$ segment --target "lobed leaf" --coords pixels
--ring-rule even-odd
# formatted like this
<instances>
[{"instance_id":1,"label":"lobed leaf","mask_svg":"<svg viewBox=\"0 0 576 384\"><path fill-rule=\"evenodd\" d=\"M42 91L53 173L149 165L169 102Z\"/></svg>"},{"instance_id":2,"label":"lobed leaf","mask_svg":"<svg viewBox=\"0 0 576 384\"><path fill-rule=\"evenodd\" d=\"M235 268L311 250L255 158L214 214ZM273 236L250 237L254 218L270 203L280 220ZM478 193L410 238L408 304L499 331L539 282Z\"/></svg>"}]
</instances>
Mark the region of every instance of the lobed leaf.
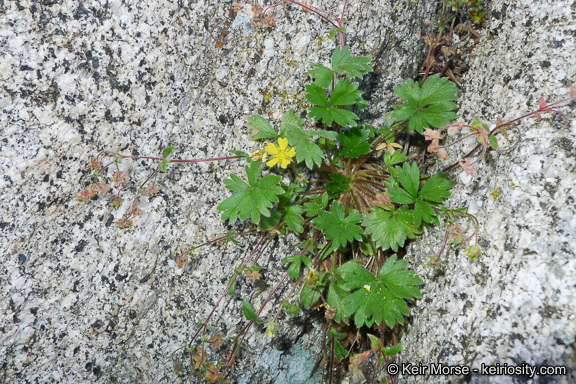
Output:
<instances>
[{"instance_id":1,"label":"lobed leaf","mask_svg":"<svg viewBox=\"0 0 576 384\"><path fill-rule=\"evenodd\" d=\"M363 155L370 153L371 149L371 144L368 142L370 133L368 130L356 127L344 131L338 135L338 139L345 148L339 151L340 156L352 158L357 158Z\"/></svg>"},{"instance_id":2,"label":"lobed leaf","mask_svg":"<svg viewBox=\"0 0 576 384\"><path fill-rule=\"evenodd\" d=\"M339 47L334 51L332 58L332 70L341 75L346 75L352 77L359 77L373 70L370 66L366 64L370 61L370 58L362 56L357 56L350 59L351 54L348 45L343 48Z\"/></svg>"},{"instance_id":3,"label":"lobed leaf","mask_svg":"<svg viewBox=\"0 0 576 384\"><path fill-rule=\"evenodd\" d=\"M263 168L257 163L252 163L249 168L247 165L245 168L249 182L247 183L242 180L235 174L231 174L229 179L224 180L227 189L239 192L224 200L216 209L223 211L222 220L229 220L232 225L237 219L244 220L250 216L253 223L258 224L261 216L270 217L271 213L269 209L272 207L272 202L278 202L278 195L284 194L284 189L278 185L282 176L274 175L269 175L259 180L257 180Z\"/></svg>"},{"instance_id":4,"label":"lobed leaf","mask_svg":"<svg viewBox=\"0 0 576 384\"><path fill-rule=\"evenodd\" d=\"M430 126L437 128L441 128L449 124L457 116L453 111L457 107L451 101L456 99L456 94L458 90L454 84L445 78L440 78L439 75L433 75L426 79L424 82L420 83L409 80L403 85L394 88L394 90L400 98L408 103L407 105L393 105L395 110L391 115L398 120L409 120L409 128L411 132L415 130L421 133Z\"/></svg>"},{"instance_id":5,"label":"lobed leaf","mask_svg":"<svg viewBox=\"0 0 576 384\"><path fill-rule=\"evenodd\" d=\"M346 217L342 204L335 202L331 206L331 212L320 211L318 216L311 221L320 229L323 230L327 239L332 241L332 249L336 250L345 245L354 239L360 240L363 232L362 228L357 224L361 222L364 215L358 213L354 210Z\"/></svg>"},{"instance_id":6,"label":"lobed leaf","mask_svg":"<svg viewBox=\"0 0 576 384\"><path fill-rule=\"evenodd\" d=\"M366 227L366 232L372 236L372 240L376 243L376 246L385 250L390 248L396 252L399 247L403 247L407 238L414 238L415 234L420 233L420 230L414 222L414 214L405 205L392 212L387 211L381 208L377 208L367 215L362 224Z\"/></svg>"}]
</instances>

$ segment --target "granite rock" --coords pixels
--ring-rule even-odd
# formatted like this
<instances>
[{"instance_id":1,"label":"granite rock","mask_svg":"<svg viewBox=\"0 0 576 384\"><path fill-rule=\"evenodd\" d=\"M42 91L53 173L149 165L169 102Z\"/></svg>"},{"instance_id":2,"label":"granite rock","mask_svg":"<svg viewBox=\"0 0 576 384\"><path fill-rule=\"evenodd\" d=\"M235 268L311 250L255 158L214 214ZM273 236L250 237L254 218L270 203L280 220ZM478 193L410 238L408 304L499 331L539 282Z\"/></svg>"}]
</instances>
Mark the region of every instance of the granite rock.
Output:
<instances>
[{"instance_id":1,"label":"granite rock","mask_svg":"<svg viewBox=\"0 0 576 384\"><path fill-rule=\"evenodd\" d=\"M196 322L209 314L233 272L259 240L259 235L242 236L239 242L201 248L187 266L179 269L174 259L189 246L201 244L229 230L252 230L251 225L223 223L216 208L230 193L221 182L232 172L243 173L241 161L170 165L157 196L139 200L142 213L131 228L123 229L114 224L130 207L135 188L122 191L126 201L116 210L103 195L84 203L74 198L82 189L90 159L105 149L129 155L160 156L163 148L175 145L174 158L211 158L229 155L228 149L251 151L259 144L250 141L245 117L258 113L275 122L292 106L300 113L305 109L304 89L310 62L328 62L335 45L328 37L329 25L291 5L274 11L276 27L255 30L250 24L250 4L236 9L231 4L212 1L80 1L0 1L0 173L0 191L0 378L7 383L82 382L141 383L188 382L175 374L173 361L187 363L181 351L195 332ZM572 106L561 108L571 119L568 129L554 115L523 122L524 141L510 154L491 155L475 180L454 172L459 182L450 205L467 205L481 223L480 237L484 255L474 264L460 252L447 252L442 272L423 265L440 246L442 230L432 230L410 245L407 257L426 283L402 336L406 346L400 361L411 362L478 365L498 363L562 364L574 369L576 323L574 317L575 290L574 139L576 128ZM488 4L492 14L469 60L470 70L464 75L459 102L461 119L469 120L479 114L487 120L514 118L535 108L541 94L551 100L561 97L575 80L574 0L545 0L539 3L497 0ZM416 75L425 57L424 20L433 17L439 1L370 1L349 3L347 37L353 53L371 56L376 72L362 82L370 106L363 118L376 123L396 100L391 88ZM259 326L250 332L231 378L240 383L320 383L323 328L320 315L312 312L295 319L282 318L279 336L271 342ZM282 276L281 259L294 251L299 239L288 237L270 242L258 262L264 269L262 286L241 279L236 294L225 299L213 319L214 331L232 336L243 327L241 304L243 295L258 307ZM147 177L156 165L150 160L123 161L118 168L135 183ZM343 373L343 382L362 382L364 377ZM320 5L335 12L342 3L328 0ZM573 377L550 377L550 382L575 382ZM457 382L463 378L432 377L427 380ZM282 288L274 302L278 304L291 287ZM497 201L489 195L497 185L502 190ZM271 304L262 312L264 317L276 313ZM474 382L487 382L486 377L472 376ZM401 380L420 382L418 377Z\"/></svg>"}]
</instances>

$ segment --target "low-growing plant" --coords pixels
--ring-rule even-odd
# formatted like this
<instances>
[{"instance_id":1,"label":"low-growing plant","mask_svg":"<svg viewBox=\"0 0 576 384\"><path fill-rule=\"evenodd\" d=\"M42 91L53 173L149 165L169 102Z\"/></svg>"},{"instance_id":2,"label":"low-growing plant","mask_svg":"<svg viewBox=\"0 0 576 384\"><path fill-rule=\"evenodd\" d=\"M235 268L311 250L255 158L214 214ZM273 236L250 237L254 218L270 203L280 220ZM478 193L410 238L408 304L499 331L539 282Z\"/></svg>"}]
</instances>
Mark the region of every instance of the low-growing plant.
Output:
<instances>
[{"instance_id":1,"label":"low-growing plant","mask_svg":"<svg viewBox=\"0 0 576 384\"><path fill-rule=\"evenodd\" d=\"M498 121L492 126L477 119L470 124L452 123L456 116L457 86L438 74L416 81L411 80L393 89L404 104L393 106L394 111L385 115L381 126L375 127L360 121L355 111L367 108L357 80L372 71L367 56L352 57L348 46L342 46L335 49L329 66L316 62L309 71L314 81L306 86L306 98L310 103L306 120L290 108L277 124L257 115L249 117L247 126L261 144L259 149L251 153L232 150L234 156L207 159L185 160L169 159L175 147L166 147L161 157L125 156L117 152L104 151L90 161L91 173L81 181L85 188L76 197L83 202L108 192L114 184L118 185L112 206L122 205L121 195L131 188L137 190L126 214L116 222L121 227L130 227L140 212L137 201L142 195L153 196L162 188L157 175L168 171L168 164L239 159L246 161L245 174L232 174L223 182L232 195L217 205L223 219L233 225L237 220L250 222L251 230L238 233L231 231L220 237L187 249L174 259L179 269L196 256L193 252L206 245L235 240L235 236L262 233L257 245L244 260L240 261L207 318L198 322L197 331L186 347L190 358L189 370L211 382L227 382L226 371L232 368L245 337L253 324L267 322L265 334L274 338L281 330L278 319L282 310L292 316L309 309L323 310L326 321L326 357L324 361L328 381L332 383L332 372L340 362L347 360L351 369L356 369L375 354L377 363L387 365L401 350L402 344L398 342L398 328L409 314L408 302L422 296L419 287L424 283L408 266L408 261L399 256L407 241L422 233L423 229L443 224L446 229L441 249L430 261L430 265L438 265L448 244L466 248L466 255L475 260L482 254L478 245L478 221L464 207L452 208L445 205L454 184L447 172L458 166L475 178L482 159L488 151L509 152L521 142L521 131L516 122L548 111L567 117L554 107L576 98L576 87L572 87L568 98L548 105L542 97L537 110L507 122ZM227 295L234 294L239 276L255 281L261 278L258 260L274 237L286 236L291 233L305 237L298 250L284 256L278 268L286 271L259 309L253 307L248 296L243 297L242 310L247 322L228 345L228 356L224 359L213 359L206 351L207 344L214 351L226 344L224 335L210 331L209 325L215 312ZM401 151L400 138L406 133L421 135L430 142L427 151L449 161L447 148L475 138L478 144L466 155L434 174L424 174L419 166L420 153L410 158ZM129 177L120 171L118 164L125 159L147 159L159 163L148 178L138 183L128 184ZM288 282L292 285L272 319L261 319L262 311L283 285ZM464 135L447 144L439 144L447 135L455 136ZM175 362L175 373L183 376L184 370L180 362ZM370 346L350 335L359 334L370 340ZM396 376L389 376L381 382L396 382ZM261 176L266 167L271 174ZM103 158L112 158L105 166Z\"/></svg>"}]
</instances>

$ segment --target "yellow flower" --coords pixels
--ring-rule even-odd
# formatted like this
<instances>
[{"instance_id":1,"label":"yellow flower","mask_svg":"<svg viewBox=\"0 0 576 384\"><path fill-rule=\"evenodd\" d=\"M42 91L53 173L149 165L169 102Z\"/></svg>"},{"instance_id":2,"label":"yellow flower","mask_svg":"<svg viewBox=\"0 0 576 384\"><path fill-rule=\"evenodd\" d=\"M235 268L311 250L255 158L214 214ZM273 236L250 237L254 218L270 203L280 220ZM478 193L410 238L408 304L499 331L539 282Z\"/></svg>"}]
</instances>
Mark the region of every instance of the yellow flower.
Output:
<instances>
[{"instance_id":1,"label":"yellow flower","mask_svg":"<svg viewBox=\"0 0 576 384\"><path fill-rule=\"evenodd\" d=\"M280 166L285 170L290 163L291 158L295 156L296 152L294 148L287 149L288 143L288 138L279 138L278 141L279 146L278 147L273 143L269 143L265 148L266 151L272 155L270 160L266 163L267 166L272 167L278 163L280 163Z\"/></svg>"}]
</instances>

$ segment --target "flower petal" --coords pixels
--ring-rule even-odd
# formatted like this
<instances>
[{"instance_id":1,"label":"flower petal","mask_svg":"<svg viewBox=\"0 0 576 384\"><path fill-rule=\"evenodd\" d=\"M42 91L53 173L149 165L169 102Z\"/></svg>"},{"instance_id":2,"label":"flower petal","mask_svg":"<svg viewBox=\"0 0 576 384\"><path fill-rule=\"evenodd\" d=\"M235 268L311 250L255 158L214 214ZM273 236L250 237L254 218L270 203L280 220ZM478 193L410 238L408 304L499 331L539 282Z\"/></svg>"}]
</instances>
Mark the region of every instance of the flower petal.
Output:
<instances>
[{"instance_id":1,"label":"flower petal","mask_svg":"<svg viewBox=\"0 0 576 384\"><path fill-rule=\"evenodd\" d=\"M285 150L288 145L288 139L286 138L279 138L278 141L279 146L281 150Z\"/></svg>"},{"instance_id":2,"label":"flower petal","mask_svg":"<svg viewBox=\"0 0 576 384\"><path fill-rule=\"evenodd\" d=\"M278 163L279 159L277 157L272 157L274 158L270 158L272 159L270 160L265 164L269 167L272 167Z\"/></svg>"},{"instance_id":3,"label":"flower petal","mask_svg":"<svg viewBox=\"0 0 576 384\"><path fill-rule=\"evenodd\" d=\"M276 154L278 153L278 149L277 149L275 144L273 143L269 143L265 148L266 151L271 154Z\"/></svg>"},{"instance_id":4,"label":"flower petal","mask_svg":"<svg viewBox=\"0 0 576 384\"><path fill-rule=\"evenodd\" d=\"M290 157L290 158L295 156L296 153L295 148L292 147L286 154L286 155Z\"/></svg>"},{"instance_id":5,"label":"flower petal","mask_svg":"<svg viewBox=\"0 0 576 384\"><path fill-rule=\"evenodd\" d=\"M289 164L291 163L290 159L282 159L281 166L284 169L286 169Z\"/></svg>"}]
</instances>

